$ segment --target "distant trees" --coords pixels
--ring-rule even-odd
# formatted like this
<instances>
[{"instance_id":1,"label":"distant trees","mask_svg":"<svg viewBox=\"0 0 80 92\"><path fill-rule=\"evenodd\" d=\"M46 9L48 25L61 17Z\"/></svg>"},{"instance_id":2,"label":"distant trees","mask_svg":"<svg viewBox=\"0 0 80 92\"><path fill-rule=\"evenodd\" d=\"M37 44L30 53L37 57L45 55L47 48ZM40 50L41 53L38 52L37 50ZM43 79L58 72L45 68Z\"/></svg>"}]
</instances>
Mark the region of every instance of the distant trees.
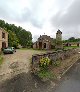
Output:
<instances>
[{"instance_id":1,"label":"distant trees","mask_svg":"<svg viewBox=\"0 0 80 92\"><path fill-rule=\"evenodd\" d=\"M71 41L75 41L75 37L71 37L67 40Z\"/></svg>"},{"instance_id":2,"label":"distant trees","mask_svg":"<svg viewBox=\"0 0 80 92\"><path fill-rule=\"evenodd\" d=\"M62 41L64 42L80 42L80 38L71 37L67 40Z\"/></svg>"},{"instance_id":3,"label":"distant trees","mask_svg":"<svg viewBox=\"0 0 80 92\"><path fill-rule=\"evenodd\" d=\"M31 47L32 43L32 35L30 31L27 31L21 27L20 26L18 27L13 24L4 23L6 22L4 20L0 20L0 27L6 29L4 30L8 31L9 35L9 40L8 38L9 42L9 46L16 46L14 47L18 46L18 44L22 45L24 47Z\"/></svg>"}]
</instances>

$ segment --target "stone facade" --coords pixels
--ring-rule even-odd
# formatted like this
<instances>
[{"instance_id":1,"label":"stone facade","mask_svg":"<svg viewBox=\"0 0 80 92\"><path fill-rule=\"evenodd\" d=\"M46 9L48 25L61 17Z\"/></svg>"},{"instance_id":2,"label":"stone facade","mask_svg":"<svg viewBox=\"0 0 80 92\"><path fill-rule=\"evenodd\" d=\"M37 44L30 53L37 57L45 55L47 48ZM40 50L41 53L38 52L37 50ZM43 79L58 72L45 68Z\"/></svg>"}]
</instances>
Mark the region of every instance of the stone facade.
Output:
<instances>
[{"instance_id":1,"label":"stone facade","mask_svg":"<svg viewBox=\"0 0 80 92\"><path fill-rule=\"evenodd\" d=\"M56 34L56 39L49 37L51 36L43 35L41 37L41 34L37 41L33 44L33 48L36 49L46 49L47 50L57 48L61 48L62 49L63 48L62 41L62 33L59 29ZM60 44L56 45L57 40L58 41L60 41Z\"/></svg>"},{"instance_id":2,"label":"stone facade","mask_svg":"<svg viewBox=\"0 0 80 92\"><path fill-rule=\"evenodd\" d=\"M50 49L54 47L55 45L56 44L52 42L55 40L49 36L45 35L41 35L43 36L39 35L41 36L37 39L39 40L35 42L33 46L34 49L37 49L35 48L40 49Z\"/></svg>"},{"instance_id":3,"label":"stone facade","mask_svg":"<svg viewBox=\"0 0 80 92\"><path fill-rule=\"evenodd\" d=\"M62 49L63 48L62 37L62 33L59 29L56 34L56 49Z\"/></svg>"},{"instance_id":4,"label":"stone facade","mask_svg":"<svg viewBox=\"0 0 80 92\"><path fill-rule=\"evenodd\" d=\"M1 52L2 48L8 47L8 31L7 33L4 29L0 28L0 50Z\"/></svg>"}]
</instances>

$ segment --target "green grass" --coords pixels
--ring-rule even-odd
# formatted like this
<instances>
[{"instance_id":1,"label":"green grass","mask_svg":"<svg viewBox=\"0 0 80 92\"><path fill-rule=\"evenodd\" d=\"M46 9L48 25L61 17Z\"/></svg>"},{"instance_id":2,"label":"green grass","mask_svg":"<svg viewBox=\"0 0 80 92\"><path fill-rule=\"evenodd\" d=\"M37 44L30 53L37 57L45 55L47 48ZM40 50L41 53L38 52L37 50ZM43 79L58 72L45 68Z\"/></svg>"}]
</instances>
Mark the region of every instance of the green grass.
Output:
<instances>
[{"instance_id":1,"label":"green grass","mask_svg":"<svg viewBox=\"0 0 80 92\"><path fill-rule=\"evenodd\" d=\"M20 50L34 50L31 48L20 48Z\"/></svg>"},{"instance_id":2,"label":"green grass","mask_svg":"<svg viewBox=\"0 0 80 92\"><path fill-rule=\"evenodd\" d=\"M19 50L29 50L41 52L46 52L46 50L35 49L31 48L22 48Z\"/></svg>"},{"instance_id":3,"label":"green grass","mask_svg":"<svg viewBox=\"0 0 80 92\"><path fill-rule=\"evenodd\" d=\"M38 76L43 79L43 78L52 79L52 78L56 79L56 77L51 71L45 70L41 70L38 72Z\"/></svg>"},{"instance_id":4,"label":"green grass","mask_svg":"<svg viewBox=\"0 0 80 92\"><path fill-rule=\"evenodd\" d=\"M67 46L69 47L65 46L64 49L74 49L72 48L77 49L75 48L80 48L80 47L74 46Z\"/></svg>"},{"instance_id":5,"label":"green grass","mask_svg":"<svg viewBox=\"0 0 80 92\"><path fill-rule=\"evenodd\" d=\"M3 58L0 54L0 65L1 65L3 61Z\"/></svg>"}]
</instances>

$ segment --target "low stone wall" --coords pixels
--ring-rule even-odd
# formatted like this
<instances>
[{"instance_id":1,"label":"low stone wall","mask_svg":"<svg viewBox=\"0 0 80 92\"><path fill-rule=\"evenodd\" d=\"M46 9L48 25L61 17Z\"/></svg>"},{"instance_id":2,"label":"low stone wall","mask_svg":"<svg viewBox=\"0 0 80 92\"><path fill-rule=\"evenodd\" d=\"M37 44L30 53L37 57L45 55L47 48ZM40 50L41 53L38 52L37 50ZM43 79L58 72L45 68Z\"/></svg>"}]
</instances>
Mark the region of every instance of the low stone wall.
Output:
<instances>
[{"instance_id":1,"label":"low stone wall","mask_svg":"<svg viewBox=\"0 0 80 92\"><path fill-rule=\"evenodd\" d=\"M36 54L32 56L32 68L34 69L38 69L39 67L39 63L41 58L46 57L48 57L52 62L56 62L58 60L65 60L65 59L70 57L75 54L79 52L78 51L77 49L68 49L70 50L66 50L60 51L62 50L52 52L50 53L41 54L40 56L40 54Z\"/></svg>"}]
</instances>

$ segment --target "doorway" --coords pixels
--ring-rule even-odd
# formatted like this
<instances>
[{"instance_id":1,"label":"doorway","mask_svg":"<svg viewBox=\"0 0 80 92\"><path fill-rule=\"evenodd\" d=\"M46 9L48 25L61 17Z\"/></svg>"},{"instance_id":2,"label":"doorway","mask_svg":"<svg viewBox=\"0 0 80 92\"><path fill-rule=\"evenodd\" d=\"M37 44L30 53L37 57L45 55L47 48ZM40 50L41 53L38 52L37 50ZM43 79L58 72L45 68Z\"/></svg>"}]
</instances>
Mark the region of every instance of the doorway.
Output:
<instances>
[{"instance_id":1,"label":"doorway","mask_svg":"<svg viewBox=\"0 0 80 92\"><path fill-rule=\"evenodd\" d=\"M42 49L42 42L39 42L39 49Z\"/></svg>"},{"instance_id":2,"label":"doorway","mask_svg":"<svg viewBox=\"0 0 80 92\"><path fill-rule=\"evenodd\" d=\"M5 48L6 48L6 42L2 42L2 49Z\"/></svg>"},{"instance_id":3,"label":"doorway","mask_svg":"<svg viewBox=\"0 0 80 92\"><path fill-rule=\"evenodd\" d=\"M44 43L44 48L46 48L46 43Z\"/></svg>"}]
</instances>

